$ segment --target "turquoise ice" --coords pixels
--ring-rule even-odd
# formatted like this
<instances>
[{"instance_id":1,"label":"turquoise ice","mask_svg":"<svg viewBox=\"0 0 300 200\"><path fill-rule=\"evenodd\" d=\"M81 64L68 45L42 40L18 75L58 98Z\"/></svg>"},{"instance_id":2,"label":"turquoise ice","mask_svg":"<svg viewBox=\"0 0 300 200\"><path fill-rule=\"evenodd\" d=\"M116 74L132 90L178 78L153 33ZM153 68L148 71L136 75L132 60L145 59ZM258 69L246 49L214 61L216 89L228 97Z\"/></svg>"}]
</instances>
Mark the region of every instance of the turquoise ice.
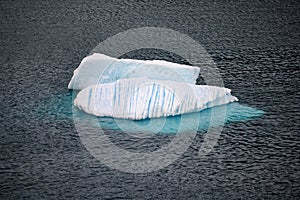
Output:
<instances>
[{"instance_id":1,"label":"turquoise ice","mask_svg":"<svg viewBox=\"0 0 300 200\"><path fill-rule=\"evenodd\" d=\"M198 127L198 132L206 131L209 127L220 126L238 122L246 122L250 120L254 120L261 117L264 113L262 110L235 102L224 105L218 106L200 111L181 115L159 118L139 120L117 119L110 117L98 117L86 113L80 110L72 104L73 99L71 90L70 93L66 94L57 95L44 101L37 107L36 111L39 116L51 120L73 120L74 115L79 120L89 122L93 121L98 123L89 123L88 126L101 127L104 131L109 130L121 132L123 131L135 133L142 133L146 132L150 133L167 134L177 134L180 122L182 117L190 118L190 123L196 123L192 120L199 118ZM224 116L224 124L220 122L214 114L218 113L219 110ZM164 124L163 127L159 127L159 132L157 129L156 124ZM187 129L185 131L189 131L189 124L186 124ZM133 128L132 124L136 124ZM94 119L96 120L89 120Z\"/></svg>"}]
</instances>

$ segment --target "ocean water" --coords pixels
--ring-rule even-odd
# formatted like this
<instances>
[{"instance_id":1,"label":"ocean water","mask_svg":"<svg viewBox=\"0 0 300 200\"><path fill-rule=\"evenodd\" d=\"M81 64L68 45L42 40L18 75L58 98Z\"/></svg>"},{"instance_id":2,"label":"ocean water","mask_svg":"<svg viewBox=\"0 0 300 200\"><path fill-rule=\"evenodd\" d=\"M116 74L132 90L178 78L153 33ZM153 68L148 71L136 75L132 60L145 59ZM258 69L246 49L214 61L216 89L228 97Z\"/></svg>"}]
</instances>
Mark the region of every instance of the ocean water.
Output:
<instances>
[{"instance_id":1,"label":"ocean water","mask_svg":"<svg viewBox=\"0 0 300 200\"><path fill-rule=\"evenodd\" d=\"M141 1L137 3L133 1L28 1L16 2L5 0L0 2L1 31L1 67L0 158L0 195L1 199L142 199L242 199L297 199L300 195L300 170L299 98L300 56L299 17L300 3L296 1L174 1ZM188 35L202 45L212 57L220 71L225 87L232 89L232 93L240 99L239 103L231 104L228 110L236 111L225 125L216 145L208 155L199 159L198 152L205 136L205 127L199 130L186 152L170 165L160 170L147 173L127 173L108 167L92 156L82 143L75 126L72 115L72 93L66 88L72 76L73 71L98 43L113 35L126 30L145 26L162 27L172 29ZM159 134L152 139L141 140L137 138L132 139L115 127L111 119L100 119L110 140L123 149L138 152L146 152L153 151L172 140L174 134ZM187 63L184 59L172 53L154 49L142 49L127 53L121 57L141 59L161 59L179 63ZM181 119L175 116L173 123ZM150 123L143 120L145 126ZM204 82L199 78L198 83Z\"/></svg>"}]
</instances>

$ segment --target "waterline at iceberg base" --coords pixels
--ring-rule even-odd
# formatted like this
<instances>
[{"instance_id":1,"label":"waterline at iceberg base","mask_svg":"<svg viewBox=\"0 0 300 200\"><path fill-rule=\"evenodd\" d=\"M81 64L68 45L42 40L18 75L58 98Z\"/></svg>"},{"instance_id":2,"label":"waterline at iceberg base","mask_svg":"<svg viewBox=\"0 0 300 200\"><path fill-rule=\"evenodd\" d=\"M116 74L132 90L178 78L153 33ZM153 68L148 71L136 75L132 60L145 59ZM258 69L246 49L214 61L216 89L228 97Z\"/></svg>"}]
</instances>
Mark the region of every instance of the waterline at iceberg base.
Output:
<instances>
[{"instance_id":1,"label":"waterline at iceberg base","mask_svg":"<svg viewBox=\"0 0 300 200\"><path fill-rule=\"evenodd\" d=\"M244 122L261 117L264 113L264 111L236 102L210 108L197 112L190 113L174 116L140 120L118 119L110 117L98 117L88 114L74 106L73 103L72 90L68 93L52 96L52 97L44 101L37 107L36 112L41 118L49 118L49 120L60 120L73 119L80 120L88 126L93 126L93 128L101 127L102 130L107 131L111 130L124 132L141 133L175 134L178 133L180 122L183 117L188 120L184 121L190 121L190 124L182 124L180 130L185 132L194 131L193 125L198 124L198 132L205 132L210 127L222 126L224 121L225 126L227 124L239 122ZM195 119L199 119L199 121L195 123Z\"/></svg>"}]
</instances>

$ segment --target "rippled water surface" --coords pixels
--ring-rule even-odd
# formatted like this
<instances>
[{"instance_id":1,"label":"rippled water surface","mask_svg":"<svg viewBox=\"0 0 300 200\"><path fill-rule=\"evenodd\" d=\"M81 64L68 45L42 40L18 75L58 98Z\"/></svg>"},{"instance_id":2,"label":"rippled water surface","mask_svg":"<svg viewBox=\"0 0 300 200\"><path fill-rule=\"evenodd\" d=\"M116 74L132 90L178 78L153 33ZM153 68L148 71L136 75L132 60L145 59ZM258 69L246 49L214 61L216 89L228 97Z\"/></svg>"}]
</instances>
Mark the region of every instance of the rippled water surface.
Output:
<instances>
[{"instance_id":1,"label":"rippled water surface","mask_svg":"<svg viewBox=\"0 0 300 200\"><path fill-rule=\"evenodd\" d=\"M256 1L159 1L155 2L113 1L28 1L16 2L5 0L0 2L1 30L1 68L0 157L0 199L61 199L65 198L78 199L132 199L150 198L159 199L259 199L264 198L297 199L300 195L300 137L299 96L300 58L299 15L300 5L298 1L276 1L272 2ZM198 158L198 151L203 141L204 131L199 131L188 150L173 163L165 168L155 172L138 174L125 173L106 166L92 156L81 143L72 118L71 98L67 86L74 70L83 58L100 42L113 35L125 30L146 26L169 28L188 35L200 43L210 54L220 70L225 86L232 89L232 93L239 98L241 105L264 111L264 115L247 120L239 120L226 124L214 149L204 158ZM142 141L128 137L119 130L111 130L107 127L106 133L115 144L125 149L141 152L153 151L172 139L173 135L163 134L150 140ZM122 57L142 59L162 59L185 64L185 60L171 53L152 49L142 49L127 54Z\"/></svg>"}]
</instances>

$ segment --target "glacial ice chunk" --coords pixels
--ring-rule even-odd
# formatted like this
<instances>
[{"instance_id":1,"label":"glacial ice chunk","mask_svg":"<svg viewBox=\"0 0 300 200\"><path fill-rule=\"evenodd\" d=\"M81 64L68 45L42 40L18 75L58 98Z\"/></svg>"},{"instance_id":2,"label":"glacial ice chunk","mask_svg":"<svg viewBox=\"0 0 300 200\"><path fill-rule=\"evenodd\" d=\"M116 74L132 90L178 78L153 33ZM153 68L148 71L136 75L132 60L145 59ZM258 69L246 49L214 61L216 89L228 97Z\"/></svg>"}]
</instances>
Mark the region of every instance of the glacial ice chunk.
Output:
<instances>
[{"instance_id":1,"label":"glacial ice chunk","mask_svg":"<svg viewBox=\"0 0 300 200\"><path fill-rule=\"evenodd\" d=\"M226 104L238 100L237 98L231 95L231 91L230 89L213 86L201 85L197 85L181 82L165 80L154 80L143 78L135 78L131 79L122 79L109 83L99 84L90 86L80 91L74 101L74 105L80 109L90 114L103 117L105 116L110 117L136 120L143 119L177 115L185 113L197 112L210 107Z\"/></svg>"},{"instance_id":2,"label":"glacial ice chunk","mask_svg":"<svg viewBox=\"0 0 300 200\"><path fill-rule=\"evenodd\" d=\"M116 81L120 79L135 78L145 78L157 80L168 80L180 82L185 82L195 84L197 79L200 72L200 68L191 66L174 63L161 60L145 60L123 59L119 59L110 57L103 54L94 53L93 55L88 56L84 58L78 68L74 70L73 76L68 86L69 89L73 89L80 90L92 85L98 84L109 83Z\"/></svg>"}]
</instances>

